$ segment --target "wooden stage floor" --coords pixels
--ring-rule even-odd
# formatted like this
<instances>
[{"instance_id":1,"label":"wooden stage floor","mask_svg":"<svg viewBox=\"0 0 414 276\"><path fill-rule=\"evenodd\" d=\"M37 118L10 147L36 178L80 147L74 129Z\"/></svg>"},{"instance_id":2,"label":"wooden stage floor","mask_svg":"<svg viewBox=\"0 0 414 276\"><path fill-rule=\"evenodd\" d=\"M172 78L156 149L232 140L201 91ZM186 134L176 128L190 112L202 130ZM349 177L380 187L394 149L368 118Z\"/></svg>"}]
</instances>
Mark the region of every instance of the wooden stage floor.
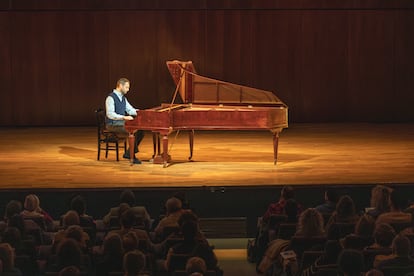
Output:
<instances>
[{"instance_id":1,"label":"wooden stage floor","mask_svg":"<svg viewBox=\"0 0 414 276\"><path fill-rule=\"evenodd\" d=\"M92 127L0 128L0 189L84 188L157 187L244 186L334 184L375 184L379 183L414 184L414 124L294 124L280 134L278 165L273 165L272 137L270 132L238 132L224 131L196 132L194 150L194 162L187 162L188 152L188 135L182 131L175 140L175 134L170 135L170 152L174 162L167 168L148 162L152 154L152 139L150 133L146 133L138 157L144 161L142 165L130 166L128 161L123 159L116 163L115 152L109 152L109 158L97 162L96 130Z\"/></svg>"}]
</instances>

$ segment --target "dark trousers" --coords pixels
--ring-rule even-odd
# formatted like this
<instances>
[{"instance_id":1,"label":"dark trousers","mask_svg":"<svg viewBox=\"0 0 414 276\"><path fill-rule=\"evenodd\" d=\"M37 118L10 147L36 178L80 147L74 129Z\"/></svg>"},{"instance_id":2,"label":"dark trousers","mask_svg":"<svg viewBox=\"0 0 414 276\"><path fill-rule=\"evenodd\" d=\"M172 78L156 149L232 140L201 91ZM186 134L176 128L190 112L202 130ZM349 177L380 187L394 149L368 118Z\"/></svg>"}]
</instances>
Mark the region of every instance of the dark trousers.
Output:
<instances>
[{"instance_id":1,"label":"dark trousers","mask_svg":"<svg viewBox=\"0 0 414 276\"><path fill-rule=\"evenodd\" d=\"M111 125L107 125L106 127L108 131L112 131L116 133L120 138L123 137L128 138L129 134L129 133L125 128L124 126ZM139 152L139 151L138 147L144 137L144 131L142 130L137 130L134 134L135 139L134 140L134 151L135 153ZM128 148L126 152L128 156L129 154L129 150Z\"/></svg>"}]
</instances>

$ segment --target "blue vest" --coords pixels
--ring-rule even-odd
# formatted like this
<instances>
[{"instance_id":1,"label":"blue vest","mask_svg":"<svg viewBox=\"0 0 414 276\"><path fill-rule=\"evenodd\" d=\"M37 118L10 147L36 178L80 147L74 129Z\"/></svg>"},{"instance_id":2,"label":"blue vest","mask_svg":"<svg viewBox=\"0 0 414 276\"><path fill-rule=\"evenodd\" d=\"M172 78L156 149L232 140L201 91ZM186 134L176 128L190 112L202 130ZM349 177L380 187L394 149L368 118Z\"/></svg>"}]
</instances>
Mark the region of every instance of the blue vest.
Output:
<instances>
[{"instance_id":1,"label":"blue vest","mask_svg":"<svg viewBox=\"0 0 414 276\"><path fill-rule=\"evenodd\" d=\"M120 101L118 95L116 95L113 91L112 93L108 95L112 97L114 101L115 113L122 115L125 115L126 111L126 100L124 96L122 97L122 101ZM105 119L107 119L106 123L108 124L106 125L118 125L122 126L125 124L124 120L114 120L107 118Z\"/></svg>"}]
</instances>

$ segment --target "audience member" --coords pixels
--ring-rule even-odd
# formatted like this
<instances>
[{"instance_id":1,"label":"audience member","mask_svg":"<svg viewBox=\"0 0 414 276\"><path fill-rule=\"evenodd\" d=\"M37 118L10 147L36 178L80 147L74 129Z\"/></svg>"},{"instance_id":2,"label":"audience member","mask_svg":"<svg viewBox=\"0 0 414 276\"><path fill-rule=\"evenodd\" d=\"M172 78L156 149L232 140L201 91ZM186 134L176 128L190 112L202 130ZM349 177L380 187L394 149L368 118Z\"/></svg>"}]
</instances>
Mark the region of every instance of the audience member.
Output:
<instances>
[{"instance_id":1,"label":"audience member","mask_svg":"<svg viewBox=\"0 0 414 276\"><path fill-rule=\"evenodd\" d=\"M128 209L122 213L120 222L121 224L121 229L118 229L110 231L110 233L115 233L119 234L121 238L126 234L131 231L135 233L138 239L150 241L148 234L145 230L139 229L134 228L134 225L136 225L136 218L134 210L130 208Z\"/></svg>"},{"instance_id":2,"label":"audience member","mask_svg":"<svg viewBox=\"0 0 414 276\"><path fill-rule=\"evenodd\" d=\"M96 225L93 219L90 215L86 214L86 203L85 199L82 196L78 195L71 200L71 210L72 210L76 211L79 217L79 225L83 227L91 227L95 229Z\"/></svg>"},{"instance_id":3,"label":"audience member","mask_svg":"<svg viewBox=\"0 0 414 276\"><path fill-rule=\"evenodd\" d=\"M10 200L6 206L4 219L6 222L7 223L10 218L14 215L20 215L20 214L22 211L22 205L20 201L14 200Z\"/></svg>"},{"instance_id":4,"label":"audience member","mask_svg":"<svg viewBox=\"0 0 414 276\"><path fill-rule=\"evenodd\" d=\"M332 214L327 223L325 227L329 237L331 234L329 232L333 230L332 226L336 223L355 223L359 220L359 216L356 214L354 202L350 196L346 195L340 198L336 206L335 210Z\"/></svg>"},{"instance_id":5,"label":"audience member","mask_svg":"<svg viewBox=\"0 0 414 276\"><path fill-rule=\"evenodd\" d=\"M378 255L374 263L374 267L378 268L380 270L385 267L397 267L414 266L414 259L410 256L411 250L411 244L410 240L406 237L402 235L398 235L393 239L392 246L392 254L387 256L382 255Z\"/></svg>"},{"instance_id":6,"label":"audience member","mask_svg":"<svg viewBox=\"0 0 414 276\"><path fill-rule=\"evenodd\" d=\"M204 275L207 271L206 263L205 262L202 258L196 257L192 257L187 261L185 269L187 274L188 275L193 276L200 275Z\"/></svg>"},{"instance_id":7,"label":"audience member","mask_svg":"<svg viewBox=\"0 0 414 276\"><path fill-rule=\"evenodd\" d=\"M53 230L53 218L46 212L40 207L40 200L37 195L33 194L30 194L25 197L24 205L24 209L21 213L22 217L25 218L41 218L45 221L44 222L45 225L40 225L43 229L47 228L49 230Z\"/></svg>"},{"instance_id":8,"label":"audience member","mask_svg":"<svg viewBox=\"0 0 414 276\"><path fill-rule=\"evenodd\" d=\"M267 223L271 215L274 215L285 214L285 209L286 201L294 198L294 192L293 187L289 186L284 186L281 191L281 194L279 200L275 203L271 203L262 218L263 222L263 223ZM298 202L297 207L297 215L298 215L302 212L302 207Z\"/></svg>"},{"instance_id":9,"label":"audience member","mask_svg":"<svg viewBox=\"0 0 414 276\"><path fill-rule=\"evenodd\" d=\"M375 222L374 218L369 215L365 214L360 217L360 218L355 226L355 232L348 235L341 240L341 244L343 248L350 249L354 249L361 250L366 247L370 245L374 242L373 235L375 227Z\"/></svg>"},{"instance_id":10,"label":"audience member","mask_svg":"<svg viewBox=\"0 0 414 276\"><path fill-rule=\"evenodd\" d=\"M344 249L340 254L338 258L338 265L340 270L343 274L345 276L360 276L364 268L364 258L361 252L356 250L348 249Z\"/></svg>"},{"instance_id":11,"label":"audience member","mask_svg":"<svg viewBox=\"0 0 414 276\"><path fill-rule=\"evenodd\" d=\"M73 239L69 238L67 238L63 240L58 244L57 249L56 255L57 257L55 270L59 271L66 267L70 266L74 266L80 269L81 271L82 265L82 252L77 241Z\"/></svg>"},{"instance_id":12,"label":"audience member","mask_svg":"<svg viewBox=\"0 0 414 276\"><path fill-rule=\"evenodd\" d=\"M64 268L59 272L58 276L80 276L81 274L80 270L75 266L69 266Z\"/></svg>"},{"instance_id":13,"label":"audience member","mask_svg":"<svg viewBox=\"0 0 414 276\"><path fill-rule=\"evenodd\" d=\"M376 219L376 224L387 223L391 224L396 223L407 223L407 224L411 223L412 219L412 217L411 213L405 213L401 210L404 208L404 203L402 197L402 193L397 190L393 190L391 194L389 199L390 201L390 210L389 212L385 212L378 216L377 221Z\"/></svg>"},{"instance_id":14,"label":"audience member","mask_svg":"<svg viewBox=\"0 0 414 276\"><path fill-rule=\"evenodd\" d=\"M309 208L300 214L302 215L300 215L295 236L300 237L311 238L316 237L320 237L325 235L324 224L322 215L317 211L313 208Z\"/></svg>"},{"instance_id":15,"label":"audience member","mask_svg":"<svg viewBox=\"0 0 414 276\"><path fill-rule=\"evenodd\" d=\"M179 227L178 222L179 219L182 214L187 211L182 209L182 204L180 200L174 197L168 199L166 203L167 215L162 219L160 221L154 231L157 237L159 237L166 238L164 237L163 236L163 232L165 227Z\"/></svg>"},{"instance_id":16,"label":"audience member","mask_svg":"<svg viewBox=\"0 0 414 276\"><path fill-rule=\"evenodd\" d=\"M1 275L8 276L20 276L22 275L21 271L17 268L15 267L14 263L15 255L12 247L7 243L1 243L0 246L0 259L2 266L2 271Z\"/></svg>"},{"instance_id":17,"label":"audience member","mask_svg":"<svg viewBox=\"0 0 414 276\"><path fill-rule=\"evenodd\" d=\"M170 270L170 259L172 254L187 254L198 257L202 258L205 262L208 269L215 270L217 269L217 259L214 253L211 248L206 244L196 239L198 228L195 222L188 221L182 224L181 230L184 239L182 242L178 243L171 248L168 253L166 263L166 268Z\"/></svg>"},{"instance_id":18,"label":"audience member","mask_svg":"<svg viewBox=\"0 0 414 276\"><path fill-rule=\"evenodd\" d=\"M135 276L142 275L144 274L140 274L144 271L146 265L146 261L145 256L141 251L135 250L125 254L123 260L123 264L125 275L126 276Z\"/></svg>"},{"instance_id":19,"label":"audience member","mask_svg":"<svg viewBox=\"0 0 414 276\"><path fill-rule=\"evenodd\" d=\"M367 214L375 218L375 219L380 215L385 212L389 212L390 208L389 198L392 191L392 189L386 186L382 185L376 185L371 191L371 201L370 205L371 209L367 210Z\"/></svg>"},{"instance_id":20,"label":"audience member","mask_svg":"<svg viewBox=\"0 0 414 276\"><path fill-rule=\"evenodd\" d=\"M123 271L123 260L124 250L121 238L118 234L114 233L110 233L105 237L102 248L102 253L97 256L96 262L96 275L101 275L103 276L108 275L109 272L119 271Z\"/></svg>"},{"instance_id":21,"label":"audience member","mask_svg":"<svg viewBox=\"0 0 414 276\"><path fill-rule=\"evenodd\" d=\"M325 202L322 204L315 207L316 210L323 214L330 214L334 212L336 208L337 200L338 202L338 197L337 193L335 189L327 189L324 194L324 196Z\"/></svg>"},{"instance_id":22,"label":"audience member","mask_svg":"<svg viewBox=\"0 0 414 276\"><path fill-rule=\"evenodd\" d=\"M89 236L79 225L80 222L78 213L73 210L69 210L63 217L63 229L59 230L54 236L53 241L53 251L55 251L59 243L64 239L70 237L74 238L78 241L79 245L82 250L87 250L88 244L90 240Z\"/></svg>"},{"instance_id":23,"label":"audience member","mask_svg":"<svg viewBox=\"0 0 414 276\"><path fill-rule=\"evenodd\" d=\"M393 240L396 234L394 229L388 224L382 223L384 224L377 224L375 228L373 236L374 236L374 243L368 247L366 248L371 249L390 248Z\"/></svg>"},{"instance_id":24,"label":"audience member","mask_svg":"<svg viewBox=\"0 0 414 276\"><path fill-rule=\"evenodd\" d=\"M128 204L128 205L132 210L137 218L138 218L142 221L146 228L147 229L149 229L150 223L150 217L145 207L143 206L136 206L136 200L134 192L130 190L125 190L121 193L120 198L120 204ZM109 226L111 217L118 217L122 214L119 213L120 206L116 207L111 208L108 214L104 216L103 221L107 226L108 224Z\"/></svg>"},{"instance_id":25,"label":"audience member","mask_svg":"<svg viewBox=\"0 0 414 276\"><path fill-rule=\"evenodd\" d=\"M318 275L319 267L321 266L332 265L336 265L338 257L342 249L342 248L338 241L332 240L330 240L325 243L324 252L319 258L317 258L313 264L302 272L302 276L314 276Z\"/></svg>"}]
</instances>

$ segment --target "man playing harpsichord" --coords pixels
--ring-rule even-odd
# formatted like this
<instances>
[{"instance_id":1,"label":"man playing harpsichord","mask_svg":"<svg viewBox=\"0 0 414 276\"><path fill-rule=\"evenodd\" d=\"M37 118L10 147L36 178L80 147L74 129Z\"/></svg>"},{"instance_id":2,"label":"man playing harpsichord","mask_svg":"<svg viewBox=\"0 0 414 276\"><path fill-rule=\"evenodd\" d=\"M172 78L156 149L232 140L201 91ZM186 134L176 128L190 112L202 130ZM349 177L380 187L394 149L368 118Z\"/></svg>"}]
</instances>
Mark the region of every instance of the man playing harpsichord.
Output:
<instances>
[{"instance_id":1,"label":"man playing harpsichord","mask_svg":"<svg viewBox=\"0 0 414 276\"><path fill-rule=\"evenodd\" d=\"M128 92L130 87L130 81L125 78L120 78L117 82L116 87L113 92L108 95L106 99L106 122L107 130L115 132L121 137L128 137L129 133L125 128L125 121L133 120L137 113L135 108L130 104L125 96ZM134 153L139 152L138 147L140 143L144 136L144 132L141 130L137 130L134 135L135 136L134 143ZM129 148L123 156L125 159L130 159ZM137 164L141 164L140 160L134 156L133 163Z\"/></svg>"}]
</instances>

